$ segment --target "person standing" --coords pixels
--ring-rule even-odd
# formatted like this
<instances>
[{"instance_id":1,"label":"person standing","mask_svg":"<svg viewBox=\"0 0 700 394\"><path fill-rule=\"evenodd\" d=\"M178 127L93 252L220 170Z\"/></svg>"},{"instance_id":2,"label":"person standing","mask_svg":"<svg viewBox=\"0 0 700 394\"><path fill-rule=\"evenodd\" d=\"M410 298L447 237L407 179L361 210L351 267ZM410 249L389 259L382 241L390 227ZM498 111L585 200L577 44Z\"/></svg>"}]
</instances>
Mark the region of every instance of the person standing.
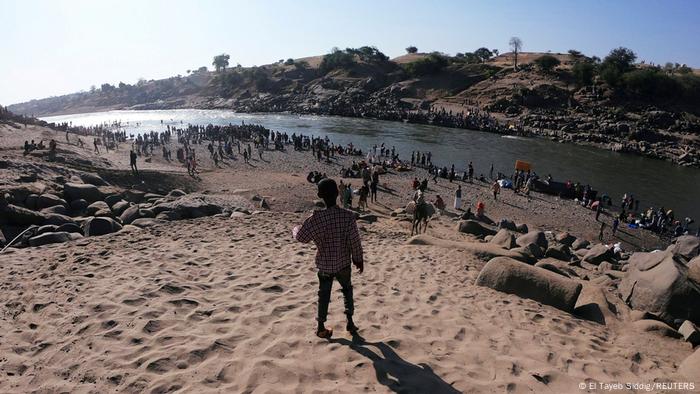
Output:
<instances>
[{"instance_id":1,"label":"person standing","mask_svg":"<svg viewBox=\"0 0 700 394\"><path fill-rule=\"evenodd\" d=\"M458 185L458 187L455 192L454 205L454 209L457 210L461 210L462 200L462 194L461 185Z\"/></svg>"},{"instance_id":2,"label":"person standing","mask_svg":"<svg viewBox=\"0 0 700 394\"><path fill-rule=\"evenodd\" d=\"M597 221L599 220L599 216L602 210L602 206L603 204L601 200L599 198L598 200L598 204L596 207L596 211L595 220Z\"/></svg>"},{"instance_id":3,"label":"person standing","mask_svg":"<svg viewBox=\"0 0 700 394\"><path fill-rule=\"evenodd\" d=\"M604 222L602 222L601 225L598 238L600 242L601 241L602 243L604 236L604 230L606 226L606 223Z\"/></svg>"},{"instance_id":4,"label":"person standing","mask_svg":"<svg viewBox=\"0 0 700 394\"><path fill-rule=\"evenodd\" d=\"M130 150L130 165L132 172L133 175L138 176L137 161L137 155L133 150Z\"/></svg>"},{"instance_id":5,"label":"person standing","mask_svg":"<svg viewBox=\"0 0 700 394\"><path fill-rule=\"evenodd\" d=\"M495 200L497 201L497 197L500 191L500 183L499 185L498 181L494 181L491 187L494 199Z\"/></svg>"},{"instance_id":6,"label":"person standing","mask_svg":"<svg viewBox=\"0 0 700 394\"><path fill-rule=\"evenodd\" d=\"M614 237L616 234L616 232L619 226L620 221L619 218L616 217L613 221L612 228L612 233Z\"/></svg>"},{"instance_id":7,"label":"person standing","mask_svg":"<svg viewBox=\"0 0 700 394\"><path fill-rule=\"evenodd\" d=\"M345 313L347 321L346 328L353 336L359 331L353 320L354 307L353 290L351 279L351 264L356 266L360 275L364 269L363 251L354 213L337 206L338 188L335 181L327 178L318 183L318 197L324 200L326 208L315 212L300 226L296 226L293 230L293 236L298 242L307 243L312 241L316 244L317 250L315 261L318 271L317 275L319 280L317 325L316 334L319 338L330 339L334 331L325 327L333 282L337 280L341 286L344 299Z\"/></svg>"}]
</instances>

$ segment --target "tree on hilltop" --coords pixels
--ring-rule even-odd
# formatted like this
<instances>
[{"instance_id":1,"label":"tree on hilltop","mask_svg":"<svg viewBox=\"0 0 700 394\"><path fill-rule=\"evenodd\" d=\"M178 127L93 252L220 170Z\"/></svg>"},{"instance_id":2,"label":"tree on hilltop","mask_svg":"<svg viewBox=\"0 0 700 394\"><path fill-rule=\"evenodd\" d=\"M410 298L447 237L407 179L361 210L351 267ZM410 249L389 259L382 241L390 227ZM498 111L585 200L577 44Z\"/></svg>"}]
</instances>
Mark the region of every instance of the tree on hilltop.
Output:
<instances>
[{"instance_id":1,"label":"tree on hilltop","mask_svg":"<svg viewBox=\"0 0 700 394\"><path fill-rule=\"evenodd\" d=\"M405 49L408 54L418 53L416 52L418 51L417 47L413 46L410 46Z\"/></svg>"},{"instance_id":2,"label":"tree on hilltop","mask_svg":"<svg viewBox=\"0 0 700 394\"><path fill-rule=\"evenodd\" d=\"M509 45L514 55L514 69L518 70L517 69L517 63L518 53L521 51L523 44L522 40L518 37L511 37L509 41Z\"/></svg>"},{"instance_id":3,"label":"tree on hilltop","mask_svg":"<svg viewBox=\"0 0 700 394\"><path fill-rule=\"evenodd\" d=\"M551 55L544 55L535 59L534 62L543 72L550 72L556 67L560 65L560 60L555 57Z\"/></svg>"},{"instance_id":4,"label":"tree on hilltop","mask_svg":"<svg viewBox=\"0 0 700 394\"><path fill-rule=\"evenodd\" d=\"M230 56L227 54L223 53L214 57L213 60L212 64L215 68L217 72L224 70L228 67L229 63Z\"/></svg>"},{"instance_id":5,"label":"tree on hilltop","mask_svg":"<svg viewBox=\"0 0 700 394\"><path fill-rule=\"evenodd\" d=\"M480 59L482 63L490 59L493 55L492 51L484 47L482 47L474 51L474 56L475 55Z\"/></svg>"}]
</instances>

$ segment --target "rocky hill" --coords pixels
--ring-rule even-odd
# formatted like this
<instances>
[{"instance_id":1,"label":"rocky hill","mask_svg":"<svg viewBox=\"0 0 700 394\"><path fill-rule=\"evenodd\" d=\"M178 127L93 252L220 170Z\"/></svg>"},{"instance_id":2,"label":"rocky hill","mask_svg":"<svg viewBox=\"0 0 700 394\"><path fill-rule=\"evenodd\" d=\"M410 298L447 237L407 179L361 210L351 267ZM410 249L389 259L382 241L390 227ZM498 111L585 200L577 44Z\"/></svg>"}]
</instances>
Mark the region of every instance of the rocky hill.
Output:
<instances>
[{"instance_id":1,"label":"rocky hill","mask_svg":"<svg viewBox=\"0 0 700 394\"><path fill-rule=\"evenodd\" d=\"M517 69L513 66L514 54L508 53L482 60L474 59L474 54L459 54L453 57L437 53L412 53L390 60L375 48L363 47L355 49L339 50L326 55L286 61L258 67L237 67L214 71L198 70L187 75L116 86L105 84L99 89L11 105L8 109L17 113L38 116L116 109L217 108L246 112L288 112L378 118L527 135L539 135L565 142L586 144L668 160L687 166L700 166L700 78L687 68L664 69L629 62L621 66L609 57L602 61L576 53L564 54L519 53Z\"/></svg>"}]
</instances>

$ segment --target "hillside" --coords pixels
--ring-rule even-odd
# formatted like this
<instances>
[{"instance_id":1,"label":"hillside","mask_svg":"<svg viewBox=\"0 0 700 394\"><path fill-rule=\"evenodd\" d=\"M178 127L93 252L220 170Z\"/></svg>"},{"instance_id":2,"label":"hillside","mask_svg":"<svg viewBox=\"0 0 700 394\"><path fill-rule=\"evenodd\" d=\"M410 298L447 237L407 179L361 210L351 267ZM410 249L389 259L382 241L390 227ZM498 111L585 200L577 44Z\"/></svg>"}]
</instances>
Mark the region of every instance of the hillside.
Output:
<instances>
[{"instance_id":1,"label":"hillside","mask_svg":"<svg viewBox=\"0 0 700 394\"><path fill-rule=\"evenodd\" d=\"M481 60L471 53L452 56L436 53L412 53L390 60L375 48L363 47L355 49L339 50L323 56L310 57L250 68L237 67L214 71L198 70L183 76L116 86L105 84L99 89L12 105L7 108L16 113L40 116L118 109L216 108L247 112L287 112L387 119L525 135L537 135L562 141L585 144L672 161L685 166L700 166L698 151L700 144L700 78L685 66L666 69L631 63L635 57L625 58L622 65L613 58L614 50L603 61L580 54L549 54L526 52L518 54L519 67L513 67L514 53L507 53ZM547 68L537 62L544 57L555 59Z\"/></svg>"}]
</instances>

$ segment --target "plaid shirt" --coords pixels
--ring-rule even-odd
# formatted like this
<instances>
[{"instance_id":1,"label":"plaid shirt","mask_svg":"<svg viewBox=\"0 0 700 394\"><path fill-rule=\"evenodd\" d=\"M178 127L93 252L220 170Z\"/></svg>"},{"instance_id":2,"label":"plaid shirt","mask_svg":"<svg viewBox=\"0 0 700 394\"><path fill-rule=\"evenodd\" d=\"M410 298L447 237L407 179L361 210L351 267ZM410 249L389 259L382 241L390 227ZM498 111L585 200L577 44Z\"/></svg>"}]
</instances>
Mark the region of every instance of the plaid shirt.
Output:
<instances>
[{"instance_id":1,"label":"plaid shirt","mask_svg":"<svg viewBox=\"0 0 700 394\"><path fill-rule=\"evenodd\" d=\"M351 257L353 263L358 264L363 263L363 251L354 213L335 206L324 210L315 211L303 224L296 235L296 240L305 243L312 241L317 245L316 265L320 272L331 274L341 271L351 264Z\"/></svg>"}]
</instances>

